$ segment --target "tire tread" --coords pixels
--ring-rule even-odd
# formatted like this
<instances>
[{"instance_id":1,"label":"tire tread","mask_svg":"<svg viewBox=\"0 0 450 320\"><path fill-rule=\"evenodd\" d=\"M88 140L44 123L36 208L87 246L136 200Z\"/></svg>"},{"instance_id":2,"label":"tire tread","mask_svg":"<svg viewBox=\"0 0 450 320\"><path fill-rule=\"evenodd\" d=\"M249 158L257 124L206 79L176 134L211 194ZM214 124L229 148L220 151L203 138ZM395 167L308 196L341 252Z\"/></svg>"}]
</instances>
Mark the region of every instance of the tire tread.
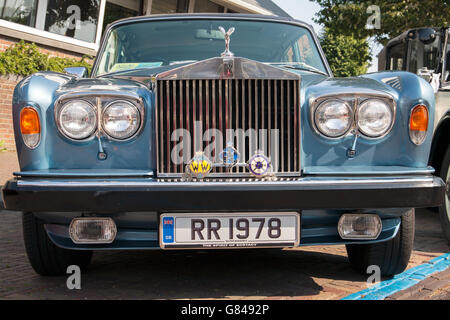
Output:
<instances>
[{"instance_id":1,"label":"tire tread","mask_svg":"<svg viewBox=\"0 0 450 320\"><path fill-rule=\"evenodd\" d=\"M26 252L30 263L36 273L46 276L58 275L62 275L66 273L66 270L69 265L78 265L82 270L85 269L90 262L92 257L92 251L87 250L85 251L64 249L56 246L49 238L42 222L37 219L32 212L24 212L22 216L23 228L23 233Z\"/></svg>"}]
</instances>

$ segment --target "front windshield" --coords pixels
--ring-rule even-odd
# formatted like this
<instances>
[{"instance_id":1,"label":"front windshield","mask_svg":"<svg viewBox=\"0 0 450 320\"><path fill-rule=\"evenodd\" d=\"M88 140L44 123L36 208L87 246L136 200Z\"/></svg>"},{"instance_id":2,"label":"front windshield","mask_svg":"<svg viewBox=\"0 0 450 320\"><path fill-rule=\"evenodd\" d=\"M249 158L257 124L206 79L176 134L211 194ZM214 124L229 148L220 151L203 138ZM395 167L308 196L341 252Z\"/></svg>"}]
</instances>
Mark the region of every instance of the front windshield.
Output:
<instances>
[{"instance_id":1,"label":"front windshield","mask_svg":"<svg viewBox=\"0 0 450 320\"><path fill-rule=\"evenodd\" d=\"M234 26L235 30L231 36L230 49L237 57L242 57L266 63L281 63L306 65L323 72L327 72L315 43L309 30L299 26L276 22L215 19L187 19L183 20L149 21L136 22L116 27L109 35L105 48L101 55L96 75L142 68L152 68L162 66L193 62L219 56L225 49L224 35L219 30L219 26L225 27L225 31Z\"/></svg>"}]
</instances>

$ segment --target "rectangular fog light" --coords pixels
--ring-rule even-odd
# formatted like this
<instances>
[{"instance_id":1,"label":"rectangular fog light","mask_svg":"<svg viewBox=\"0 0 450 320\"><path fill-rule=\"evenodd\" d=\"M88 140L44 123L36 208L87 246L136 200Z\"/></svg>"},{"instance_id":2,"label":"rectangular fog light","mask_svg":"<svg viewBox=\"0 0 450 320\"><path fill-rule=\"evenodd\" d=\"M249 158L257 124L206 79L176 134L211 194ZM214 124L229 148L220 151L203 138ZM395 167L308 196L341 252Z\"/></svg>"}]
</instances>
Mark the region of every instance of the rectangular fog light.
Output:
<instances>
[{"instance_id":1,"label":"rectangular fog light","mask_svg":"<svg viewBox=\"0 0 450 320\"><path fill-rule=\"evenodd\" d=\"M102 244L109 243L113 242L117 234L117 230L115 222L110 218L103 218L74 218L71 223L69 227L69 231L70 237L74 243L79 244Z\"/></svg>"},{"instance_id":2,"label":"rectangular fog light","mask_svg":"<svg viewBox=\"0 0 450 320\"><path fill-rule=\"evenodd\" d=\"M374 214L345 214L341 216L338 225L338 230L339 234L342 239L349 239L370 240L377 239L380 233L382 228L382 224L381 220L378 215Z\"/></svg>"}]
</instances>

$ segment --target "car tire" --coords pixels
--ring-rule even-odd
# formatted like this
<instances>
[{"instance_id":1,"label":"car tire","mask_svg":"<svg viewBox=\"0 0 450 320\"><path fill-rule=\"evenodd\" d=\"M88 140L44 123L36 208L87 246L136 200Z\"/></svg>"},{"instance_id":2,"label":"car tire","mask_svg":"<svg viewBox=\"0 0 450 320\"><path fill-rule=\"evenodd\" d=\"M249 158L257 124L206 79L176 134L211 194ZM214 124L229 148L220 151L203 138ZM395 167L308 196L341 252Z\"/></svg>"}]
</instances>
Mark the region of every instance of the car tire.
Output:
<instances>
[{"instance_id":1,"label":"car tire","mask_svg":"<svg viewBox=\"0 0 450 320\"><path fill-rule=\"evenodd\" d=\"M36 218L34 214L30 212L27 212L22 215L24 241L27 255L31 265L37 274L48 276L66 275L68 265L78 265L82 271L90 264L92 256L92 251L86 250L71 250L58 247L50 240L44 227L43 222Z\"/></svg>"},{"instance_id":2,"label":"car tire","mask_svg":"<svg viewBox=\"0 0 450 320\"><path fill-rule=\"evenodd\" d=\"M440 176L446 184L446 190L444 203L439 207L439 217L440 215L442 229L445 236L449 245L450 245L450 206L449 191L450 185L450 146L448 146L442 162L440 170Z\"/></svg>"},{"instance_id":3,"label":"car tire","mask_svg":"<svg viewBox=\"0 0 450 320\"><path fill-rule=\"evenodd\" d=\"M415 210L411 209L401 217L401 222L399 230L394 238L385 242L369 244L350 244L346 246L348 258L354 269L363 274L367 274L367 268L372 265L379 266L381 275L384 276L392 276L400 273L404 271L408 265L411 254L413 248L415 228Z\"/></svg>"}]
</instances>

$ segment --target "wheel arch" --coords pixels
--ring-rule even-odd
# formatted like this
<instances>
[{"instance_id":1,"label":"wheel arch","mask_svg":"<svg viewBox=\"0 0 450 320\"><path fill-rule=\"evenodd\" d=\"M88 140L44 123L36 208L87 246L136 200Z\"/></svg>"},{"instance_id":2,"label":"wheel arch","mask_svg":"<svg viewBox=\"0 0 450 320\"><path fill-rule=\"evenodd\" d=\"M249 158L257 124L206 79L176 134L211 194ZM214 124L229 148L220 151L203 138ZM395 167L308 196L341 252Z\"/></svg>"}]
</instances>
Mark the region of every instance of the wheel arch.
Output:
<instances>
[{"instance_id":1,"label":"wheel arch","mask_svg":"<svg viewBox=\"0 0 450 320\"><path fill-rule=\"evenodd\" d=\"M429 162L430 165L435 168L436 172L436 176L440 174L441 165L447 148L450 143L450 110L445 115L440 121L435 131L432 143Z\"/></svg>"}]
</instances>

